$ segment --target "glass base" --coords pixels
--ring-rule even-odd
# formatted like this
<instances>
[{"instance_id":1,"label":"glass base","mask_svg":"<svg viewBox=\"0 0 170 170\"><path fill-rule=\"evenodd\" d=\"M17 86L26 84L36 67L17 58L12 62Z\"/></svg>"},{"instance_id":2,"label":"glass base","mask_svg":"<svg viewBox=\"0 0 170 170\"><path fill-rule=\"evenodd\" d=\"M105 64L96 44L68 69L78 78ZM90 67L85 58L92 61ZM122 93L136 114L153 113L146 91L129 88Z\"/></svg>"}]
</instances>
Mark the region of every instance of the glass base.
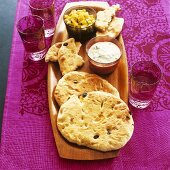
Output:
<instances>
[{"instance_id":1,"label":"glass base","mask_svg":"<svg viewBox=\"0 0 170 170\"><path fill-rule=\"evenodd\" d=\"M34 61L38 61L43 59L44 57L45 59L45 55L47 51L45 48L44 50L37 52L33 53L29 53L27 52L28 57L32 60Z\"/></svg>"},{"instance_id":2,"label":"glass base","mask_svg":"<svg viewBox=\"0 0 170 170\"><path fill-rule=\"evenodd\" d=\"M45 29L45 36L46 38L50 37L54 34L55 28L50 28L52 29Z\"/></svg>"},{"instance_id":3,"label":"glass base","mask_svg":"<svg viewBox=\"0 0 170 170\"><path fill-rule=\"evenodd\" d=\"M135 98L129 97L129 103L136 108L143 109L149 106L150 102L150 100L140 100Z\"/></svg>"}]
</instances>

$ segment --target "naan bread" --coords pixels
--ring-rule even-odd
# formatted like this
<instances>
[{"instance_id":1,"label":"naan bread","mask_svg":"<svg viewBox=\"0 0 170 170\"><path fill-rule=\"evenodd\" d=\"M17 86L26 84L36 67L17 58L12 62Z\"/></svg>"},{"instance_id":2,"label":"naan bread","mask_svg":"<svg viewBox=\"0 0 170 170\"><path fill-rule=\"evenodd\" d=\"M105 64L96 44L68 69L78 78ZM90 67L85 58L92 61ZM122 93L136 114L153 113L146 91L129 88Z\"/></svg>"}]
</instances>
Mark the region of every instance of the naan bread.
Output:
<instances>
[{"instance_id":1,"label":"naan bread","mask_svg":"<svg viewBox=\"0 0 170 170\"><path fill-rule=\"evenodd\" d=\"M113 95L109 93L96 91L97 92L91 92L78 96L73 94L68 101L67 101L61 106L58 114L57 123L58 128L62 135L70 142L97 150L102 151L108 151L120 149L122 147L128 142L132 135L134 128L134 123L132 117L130 113L127 105L119 98L117 98Z\"/></svg>"},{"instance_id":2,"label":"naan bread","mask_svg":"<svg viewBox=\"0 0 170 170\"><path fill-rule=\"evenodd\" d=\"M113 19L115 15L118 10L120 10L120 6L121 5L117 4L115 5L114 5L105 9L106 10L100 11L97 13L96 23L95 21L95 26L99 31L104 32L105 32L109 25L109 24L112 20L112 17Z\"/></svg>"},{"instance_id":3,"label":"naan bread","mask_svg":"<svg viewBox=\"0 0 170 170\"><path fill-rule=\"evenodd\" d=\"M60 41L59 43L55 43L55 44L51 46L47 52L46 56L45 57L45 61L47 62L52 61L53 62L57 62L58 60L58 52L62 44Z\"/></svg>"},{"instance_id":4,"label":"naan bread","mask_svg":"<svg viewBox=\"0 0 170 170\"><path fill-rule=\"evenodd\" d=\"M79 42L75 42L75 39L73 38L71 38L63 42L59 42L50 47L46 55L45 60L47 62L51 61L54 62L59 62L60 70L62 72L62 76L63 75L71 71L73 71L77 69L78 67L82 66L84 62L83 58L79 55L78 54L82 44Z\"/></svg>"},{"instance_id":5,"label":"naan bread","mask_svg":"<svg viewBox=\"0 0 170 170\"><path fill-rule=\"evenodd\" d=\"M74 38L71 38L62 43L62 45L58 52L58 60L60 68L60 70L62 73L62 75L64 75L69 72L76 70L76 69L84 64L84 62L83 58L79 55L78 54L79 51L81 46L81 43L79 42L76 43Z\"/></svg>"},{"instance_id":6,"label":"naan bread","mask_svg":"<svg viewBox=\"0 0 170 170\"><path fill-rule=\"evenodd\" d=\"M119 35L122 30L124 23L124 19L122 18L114 17L110 23L109 25L104 32L97 31L96 34L96 36L107 36L105 35L115 38Z\"/></svg>"},{"instance_id":7,"label":"naan bread","mask_svg":"<svg viewBox=\"0 0 170 170\"><path fill-rule=\"evenodd\" d=\"M109 83L109 82L94 74L91 74L83 72L74 71L69 73L68 73L65 75L59 80L57 85L55 89L54 96L58 104L61 105L65 102L74 94L79 95L85 92L96 91L103 91L111 93L117 97L119 98L119 94L118 90Z\"/></svg>"},{"instance_id":8,"label":"naan bread","mask_svg":"<svg viewBox=\"0 0 170 170\"><path fill-rule=\"evenodd\" d=\"M62 43L61 49L60 47L58 54L58 57L62 56L67 52L73 53L74 54L78 54L79 51L82 44L79 42L75 42L75 39L74 38L70 38L65 41L63 42Z\"/></svg>"}]
</instances>

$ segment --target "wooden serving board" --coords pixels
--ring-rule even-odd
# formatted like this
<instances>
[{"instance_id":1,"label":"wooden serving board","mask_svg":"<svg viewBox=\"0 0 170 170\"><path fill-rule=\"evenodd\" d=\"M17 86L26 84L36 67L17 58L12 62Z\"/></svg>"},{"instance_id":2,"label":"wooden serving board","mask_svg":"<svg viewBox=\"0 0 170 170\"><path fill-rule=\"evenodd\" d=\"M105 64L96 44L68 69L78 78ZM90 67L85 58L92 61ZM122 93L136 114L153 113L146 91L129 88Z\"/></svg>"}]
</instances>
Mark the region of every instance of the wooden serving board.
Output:
<instances>
[{"instance_id":1,"label":"wooden serving board","mask_svg":"<svg viewBox=\"0 0 170 170\"><path fill-rule=\"evenodd\" d=\"M59 107L54 98L53 93L55 89L55 87L58 81L62 76L58 65L59 64L50 62L48 65L48 95L50 114L53 132L54 134L56 144L60 157L68 159L81 160L92 160L112 158L117 156L119 151L119 150L112 151L106 152L102 152L90 149L86 147L83 147L70 143L64 139L58 130L56 124ZM123 99L127 104L128 98L128 71L126 54L125 50L122 36L121 35L118 37L118 41L122 44L123 48L123 53L120 61L115 70L112 74L105 76L101 76L110 82L111 84L117 88L120 94L121 99ZM57 25L52 44L63 41L69 38L63 21L63 14L65 10L72 6L79 5L87 5L93 7L96 11L101 10L102 10L110 5L106 2L96 2L98 1L92 2L79 2L67 3L62 12ZM87 57L85 51L85 44L83 44L80 51L80 55L84 57L85 63L83 67L78 70L83 71L90 73L94 73L89 69L89 63L88 65Z\"/></svg>"}]
</instances>

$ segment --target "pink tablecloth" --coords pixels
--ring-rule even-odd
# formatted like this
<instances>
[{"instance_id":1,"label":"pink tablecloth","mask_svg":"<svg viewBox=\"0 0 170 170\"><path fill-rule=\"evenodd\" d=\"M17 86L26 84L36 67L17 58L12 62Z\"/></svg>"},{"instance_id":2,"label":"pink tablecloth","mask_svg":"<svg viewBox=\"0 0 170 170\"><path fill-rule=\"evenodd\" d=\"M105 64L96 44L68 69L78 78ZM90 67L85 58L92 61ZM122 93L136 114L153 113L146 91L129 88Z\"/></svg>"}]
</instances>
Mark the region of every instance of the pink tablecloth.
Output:
<instances>
[{"instance_id":1,"label":"pink tablecloth","mask_svg":"<svg viewBox=\"0 0 170 170\"><path fill-rule=\"evenodd\" d=\"M70 169L72 170L77 169L81 170L86 169L90 170L131 169L170 169L170 92L170 24L170 4L169 0L129 0L109 1L110 4L120 3L122 8L121 14L125 19L125 24L123 33L128 59L129 68L135 62L139 60L152 60L159 65L163 73L163 75L153 101L149 108L142 110L136 110L132 108L133 116L135 123L135 130L132 138L129 142L120 152L119 156L114 159L95 161L77 161L61 159L58 154L52 132L48 108L47 93L47 65L44 61L35 63L27 59L24 54L22 43L16 29L16 22L23 16L28 15L29 11L28 6L28 0L19 0L17 10L15 23L9 68L7 92L3 117L3 124L0 159L0 168L4 170L38 169L63 170ZM56 10L57 20L64 6L67 1L62 1L56 0Z\"/></svg>"}]
</instances>

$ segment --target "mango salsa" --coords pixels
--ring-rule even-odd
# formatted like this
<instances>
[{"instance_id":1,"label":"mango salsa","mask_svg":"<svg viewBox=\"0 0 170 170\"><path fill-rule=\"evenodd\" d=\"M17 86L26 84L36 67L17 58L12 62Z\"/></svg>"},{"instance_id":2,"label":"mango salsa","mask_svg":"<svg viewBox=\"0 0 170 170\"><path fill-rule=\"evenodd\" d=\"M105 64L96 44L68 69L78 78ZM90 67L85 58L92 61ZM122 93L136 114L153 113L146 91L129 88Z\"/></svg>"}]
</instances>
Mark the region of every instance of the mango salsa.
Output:
<instances>
[{"instance_id":1,"label":"mango salsa","mask_svg":"<svg viewBox=\"0 0 170 170\"><path fill-rule=\"evenodd\" d=\"M69 14L64 16L65 23L72 27L79 28L85 28L91 25L95 22L95 19L93 15L90 15L86 9L80 9L76 10L72 10Z\"/></svg>"}]
</instances>

